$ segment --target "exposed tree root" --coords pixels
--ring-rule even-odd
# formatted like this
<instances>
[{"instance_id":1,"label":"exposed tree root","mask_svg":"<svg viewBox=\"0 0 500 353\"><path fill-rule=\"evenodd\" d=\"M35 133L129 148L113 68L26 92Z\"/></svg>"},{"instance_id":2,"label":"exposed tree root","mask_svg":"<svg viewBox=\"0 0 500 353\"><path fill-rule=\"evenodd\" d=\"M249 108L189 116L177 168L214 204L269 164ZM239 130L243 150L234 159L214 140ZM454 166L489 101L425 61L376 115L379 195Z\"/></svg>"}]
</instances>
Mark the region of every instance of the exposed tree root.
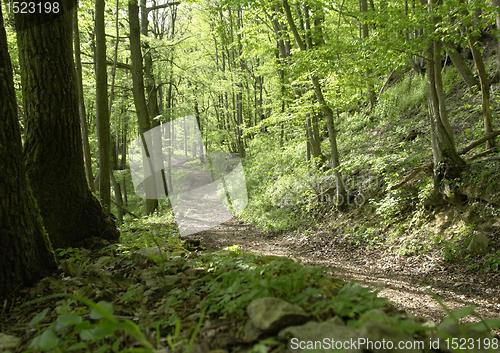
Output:
<instances>
[{"instance_id":1,"label":"exposed tree root","mask_svg":"<svg viewBox=\"0 0 500 353\"><path fill-rule=\"evenodd\" d=\"M397 184L393 185L389 190L395 190L401 187L406 184L413 179L422 172L432 175L433 171L433 162L428 162L430 163L423 164L417 167L406 177L402 181ZM491 139L499 135L500 135L500 130L497 130L473 142L467 146L463 148L458 151L459 155L463 155L465 154L474 148ZM470 161L496 151L496 148L491 148L491 149L475 155L468 159ZM479 162L500 160L500 157L490 157L477 161Z\"/></svg>"}]
</instances>

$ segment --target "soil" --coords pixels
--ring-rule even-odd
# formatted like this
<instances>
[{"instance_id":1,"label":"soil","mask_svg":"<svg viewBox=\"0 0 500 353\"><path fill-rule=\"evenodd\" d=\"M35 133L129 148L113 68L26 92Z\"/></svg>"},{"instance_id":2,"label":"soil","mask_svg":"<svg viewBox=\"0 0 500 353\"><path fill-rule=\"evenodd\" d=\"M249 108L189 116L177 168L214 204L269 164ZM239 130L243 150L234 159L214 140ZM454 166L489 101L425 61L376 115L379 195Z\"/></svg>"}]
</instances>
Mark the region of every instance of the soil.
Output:
<instances>
[{"instance_id":1,"label":"soil","mask_svg":"<svg viewBox=\"0 0 500 353\"><path fill-rule=\"evenodd\" d=\"M468 269L465 261L446 262L430 252L426 255L406 256L396 255L390 248L382 246L371 248L365 245L353 245L342 235L326 228L309 235L283 232L277 233L261 231L239 219L233 219L210 229L188 237L200 239L207 250L214 250L236 245L244 252L251 252L266 255L285 256L302 261L303 264L324 266L334 270L335 276L347 281L359 281L361 285L368 286L380 291L378 296L387 298L392 301L396 308L416 316L421 316L438 323L447 315L442 306L433 298L431 293L437 295L446 307L453 310L468 306L476 306L476 312L483 319L500 317L500 272L484 272L478 269ZM481 319L470 316L463 319L464 322L475 322Z\"/></svg>"}]
</instances>

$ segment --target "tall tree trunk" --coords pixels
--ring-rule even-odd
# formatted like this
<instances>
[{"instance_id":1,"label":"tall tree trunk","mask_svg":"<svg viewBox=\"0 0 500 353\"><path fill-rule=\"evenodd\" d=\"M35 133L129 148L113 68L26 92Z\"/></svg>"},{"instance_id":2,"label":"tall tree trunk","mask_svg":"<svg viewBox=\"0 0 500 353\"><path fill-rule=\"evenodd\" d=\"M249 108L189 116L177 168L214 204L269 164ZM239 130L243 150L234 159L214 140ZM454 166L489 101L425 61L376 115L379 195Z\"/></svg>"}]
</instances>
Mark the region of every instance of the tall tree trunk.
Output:
<instances>
[{"instance_id":1,"label":"tall tree trunk","mask_svg":"<svg viewBox=\"0 0 500 353\"><path fill-rule=\"evenodd\" d=\"M310 148L311 155L314 159L315 158L319 157L321 154L320 148L319 133L318 131L318 134L315 133L313 125L317 126L314 121L315 120L311 121L311 118L307 118L306 121L306 129L307 133L308 141ZM316 119L317 121L317 117L316 115ZM316 130L318 130L317 127Z\"/></svg>"},{"instance_id":2,"label":"tall tree trunk","mask_svg":"<svg viewBox=\"0 0 500 353\"><path fill-rule=\"evenodd\" d=\"M491 81L498 82L500 79L500 54L499 56L500 50L500 39L499 41L497 37L497 53L496 57L497 65L497 70L495 74L494 78L495 79ZM497 13L497 15L495 19L496 24L496 28L499 32L500 30L500 0L492 0L493 6L496 7Z\"/></svg>"},{"instance_id":3,"label":"tall tree trunk","mask_svg":"<svg viewBox=\"0 0 500 353\"><path fill-rule=\"evenodd\" d=\"M34 195L38 202L44 223L54 248L74 247L79 245L88 246L93 244L93 237L104 238L113 241L118 240L119 234L112 220L104 214L101 206L88 187L84 169L82 143L72 48L71 13L67 13L66 2L58 1L62 13L50 22L45 22L45 14L28 16L21 14L15 16L21 73L23 98L27 121L24 151L27 168L27 173Z\"/></svg>"},{"instance_id":4,"label":"tall tree trunk","mask_svg":"<svg viewBox=\"0 0 500 353\"><path fill-rule=\"evenodd\" d=\"M106 43L104 13L105 13L105 0L95 0L95 21L96 43L95 60L96 88L96 109L97 131L99 154L99 168L101 172L101 176L99 182L99 195L105 211L108 215L110 213L111 201L110 179L111 167L110 159L111 151L110 120L108 108L107 71Z\"/></svg>"},{"instance_id":5,"label":"tall tree trunk","mask_svg":"<svg viewBox=\"0 0 500 353\"><path fill-rule=\"evenodd\" d=\"M338 206L343 209L346 205L347 197L346 191L341 174L338 167L340 166L336 135L336 131L334 121L333 111L327 104L324 98L321 85L318 78L314 74L310 74L310 76L315 92L316 97L324 115L325 115L327 127L329 135L331 158L332 165L336 181L336 195ZM302 51L306 51L306 47L298 31L293 19L288 2L288 0L282 0L283 6L290 29L300 50Z\"/></svg>"},{"instance_id":6,"label":"tall tree trunk","mask_svg":"<svg viewBox=\"0 0 500 353\"><path fill-rule=\"evenodd\" d=\"M446 108L446 103L442 85L441 66L441 43L437 40L431 39L428 44L427 54L428 62L427 78L428 78L429 111L431 130L431 140L434 164L434 196L438 196L443 195L451 201L459 196L454 189L449 188L450 183L443 183L442 180L454 180L460 177L463 168L466 164L460 157L457 152L453 133L449 123ZM436 0L428 0L430 16L429 18L432 24L437 23L438 19L432 12Z\"/></svg>"},{"instance_id":7,"label":"tall tree trunk","mask_svg":"<svg viewBox=\"0 0 500 353\"><path fill-rule=\"evenodd\" d=\"M339 208L345 208L347 200L347 195L342 176L338 168L340 165L337 143L337 131L335 128L335 123L332 110L328 105L325 100L319 79L313 74L309 74L313 85L315 94L322 111L326 118L326 124L328 131L328 138L330 141L330 151L333 170L335 177L337 203ZM298 46L301 51L306 51L306 47L298 31L294 21L288 4L288 0L282 0L288 24Z\"/></svg>"},{"instance_id":8,"label":"tall tree trunk","mask_svg":"<svg viewBox=\"0 0 500 353\"><path fill-rule=\"evenodd\" d=\"M75 57L76 83L77 87L79 112L82 135L82 139L84 155L85 169L88 184L92 192L96 191L94 184L94 179L92 169L92 164L90 148L88 127L86 115L84 95L83 90L82 67L80 44L80 38L78 22L78 7L74 7L73 29Z\"/></svg>"},{"instance_id":9,"label":"tall tree trunk","mask_svg":"<svg viewBox=\"0 0 500 353\"><path fill-rule=\"evenodd\" d=\"M0 276L1 280L0 291L0 297L9 296L11 292L23 286L31 285L40 278L51 273L57 266L50 242L43 227L41 217L27 180L23 161L21 135L17 114L16 94L14 88L13 77L2 13L2 8L0 5L0 93L0 150L0 210Z\"/></svg>"},{"instance_id":10,"label":"tall tree trunk","mask_svg":"<svg viewBox=\"0 0 500 353\"><path fill-rule=\"evenodd\" d=\"M489 83L486 70L484 63L482 59L480 50L476 47L476 43L478 43L479 39L471 33L469 33L469 45L471 49L478 73L480 81L481 86L482 100L482 109L484 121L485 136L493 131L492 124L492 116L490 106L490 92ZM486 144L486 150L495 147L495 138L487 141Z\"/></svg>"},{"instance_id":11,"label":"tall tree trunk","mask_svg":"<svg viewBox=\"0 0 500 353\"><path fill-rule=\"evenodd\" d=\"M152 129L159 126L161 122L158 118L160 115L160 110L158 100L158 92L153 71L153 63L151 49L146 42L144 45L144 72L146 83L147 100L150 116ZM146 6L146 0L141 0L141 34L147 37L149 34L148 29L149 23L148 16L149 12ZM153 132L152 140L154 151L162 151L162 143L161 130L156 128ZM153 153L152 158L159 158L159 160L152 162L157 166L161 166L161 170L164 171L162 154ZM168 192L167 188L164 188L165 195L168 196ZM163 185L167 184L165 179ZM164 172L162 172L162 179L164 175Z\"/></svg>"},{"instance_id":12,"label":"tall tree trunk","mask_svg":"<svg viewBox=\"0 0 500 353\"><path fill-rule=\"evenodd\" d=\"M451 59L453 64L464 81L467 85L471 94L476 86L480 85L477 79L474 75L472 71L459 53L458 54L457 46L453 43L449 41L444 41L443 43L446 48L446 51Z\"/></svg>"},{"instance_id":13,"label":"tall tree trunk","mask_svg":"<svg viewBox=\"0 0 500 353\"><path fill-rule=\"evenodd\" d=\"M368 9L367 0L360 0L360 9L362 21L361 27L362 31L362 38L366 41L369 37L369 29L368 24L365 19ZM368 98L370 106L370 109L373 109L376 103L376 98L374 90L373 85L370 81L372 72L370 68L366 68L366 83L368 94Z\"/></svg>"},{"instance_id":14,"label":"tall tree trunk","mask_svg":"<svg viewBox=\"0 0 500 353\"><path fill-rule=\"evenodd\" d=\"M114 176L113 171L111 171L110 176L113 186L115 197L115 201L118 207L117 208L117 219L120 223L123 222L123 212L122 207L124 206L123 203L123 199L122 197L120 183L117 182Z\"/></svg>"},{"instance_id":15,"label":"tall tree trunk","mask_svg":"<svg viewBox=\"0 0 500 353\"><path fill-rule=\"evenodd\" d=\"M144 169L150 168L153 182L147 182L154 188L146 188L146 210L147 214L152 214L158 205L156 189L156 184L154 181L154 171L150 162L151 150L149 152L143 136L144 133L151 129L148 109L145 98L144 89L143 69L140 36L139 13L139 9L137 0L129 0L128 6L129 12L130 34L130 46L132 66L133 93L135 106L138 119L139 130L146 153L144 160Z\"/></svg>"}]
</instances>

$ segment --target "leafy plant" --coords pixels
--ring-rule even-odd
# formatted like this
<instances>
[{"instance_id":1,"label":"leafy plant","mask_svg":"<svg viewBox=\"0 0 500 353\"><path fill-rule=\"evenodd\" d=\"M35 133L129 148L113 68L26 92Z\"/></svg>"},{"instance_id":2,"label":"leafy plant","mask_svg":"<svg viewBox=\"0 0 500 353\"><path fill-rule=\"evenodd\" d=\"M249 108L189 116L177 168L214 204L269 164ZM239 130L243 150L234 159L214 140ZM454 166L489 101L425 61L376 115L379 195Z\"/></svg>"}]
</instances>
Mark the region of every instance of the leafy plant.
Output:
<instances>
[{"instance_id":1,"label":"leafy plant","mask_svg":"<svg viewBox=\"0 0 500 353\"><path fill-rule=\"evenodd\" d=\"M207 313L217 312L232 315L242 315L247 305L254 299L270 296L279 297L290 302L308 307L320 299L331 295L327 288L331 286L341 286L341 282L328 282L325 276L327 269L318 267L310 268L286 258L274 257L266 257L254 254L240 254L232 251L222 253L215 256L205 257L201 260L207 269L207 276L199 281L205 282L201 290L207 294L203 305L207 309Z\"/></svg>"},{"instance_id":2,"label":"leafy plant","mask_svg":"<svg viewBox=\"0 0 500 353\"><path fill-rule=\"evenodd\" d=\"M86 259L82 254L80 249L78 248L74 248L70 247L70 248L63 249L65 248L59 248L55 250L60 258L66 259L71 262L79 262L82 268L85 268L87 264L87 260Z\"/></svg>"},{"instance_id":3,"label":"leafy plant","mask_svg":"<svg viewBox=\"0 0 500 353\"><path fill-rule=\"evenodd\" d=\"M496 254L487 254L483 265L483 271L486 272L493 271L497 271L500 267L500 250L496 250Z\"/></svg>"},{"instance_id":4,"label":"leafy plant","mask_svg":"<svg viewBox=\"0 0 500 353\"><path fill-rule=\"evenodd\" d=\"M48 313L48 308L35 316L30 323L30 326L36 326L39 333L32 341L30 345L31 350L26 351L66 352L78 350L88 352L128 352L132 350L125 348L121 348L122 340L115 331L120 331L135 338L144 346L140 349L134 349L135 352L152 352L154 348L136 324L129 320L121 320L114 317L112 304L104 301L96 303L89 299L67 293L65 294L56 294L23 304L27 305L44 300L63 296L82 303L91 309L89 319L72 311L67 311L70 307L72 302L63 303L63 307L66 307L52 324L41 331L39 324Z\"/></svg>"}]
</instances>

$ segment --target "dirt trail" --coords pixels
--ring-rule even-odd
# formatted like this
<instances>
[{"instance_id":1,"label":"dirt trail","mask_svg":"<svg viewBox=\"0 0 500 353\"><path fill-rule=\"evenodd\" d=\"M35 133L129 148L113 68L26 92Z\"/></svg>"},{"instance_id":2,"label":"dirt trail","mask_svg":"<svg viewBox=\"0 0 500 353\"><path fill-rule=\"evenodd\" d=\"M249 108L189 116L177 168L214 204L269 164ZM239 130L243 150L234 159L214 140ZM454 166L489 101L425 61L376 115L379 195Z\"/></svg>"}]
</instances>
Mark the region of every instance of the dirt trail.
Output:
<instances>
[{"instance_id":1,"label":"dirt trail","mask_svg":"<svg viewBox=\"0 0 500 353\"><path fill-rule=\"evenodd\" d=\"M261 231L249 224L237 219L233 219L211 229L189 236L191 238L202 238L202 243L208 250L219 249L237 244L245 252L253 252L266 255L286 256L295 259L300 259L303 263L325 266L334 270L337 277L347 281L355 280L380 290L380 296L389 298L398 309L438 322L446 316L444 309L431 297L430 292L437 294L447 307L453 310L466 306L475 306L482 318L500 317L500 274L495 272L485 273L478 270L468 270L465 263L444 263L429 255L419 256L399 256L390 251L379 248L371 250L364 246L351 246L344 238L326 230L317 232L309 236L287 233L270 233ZM464 321L478 321L477 317L468 317Z\"/></svg>"}]
</instances>

